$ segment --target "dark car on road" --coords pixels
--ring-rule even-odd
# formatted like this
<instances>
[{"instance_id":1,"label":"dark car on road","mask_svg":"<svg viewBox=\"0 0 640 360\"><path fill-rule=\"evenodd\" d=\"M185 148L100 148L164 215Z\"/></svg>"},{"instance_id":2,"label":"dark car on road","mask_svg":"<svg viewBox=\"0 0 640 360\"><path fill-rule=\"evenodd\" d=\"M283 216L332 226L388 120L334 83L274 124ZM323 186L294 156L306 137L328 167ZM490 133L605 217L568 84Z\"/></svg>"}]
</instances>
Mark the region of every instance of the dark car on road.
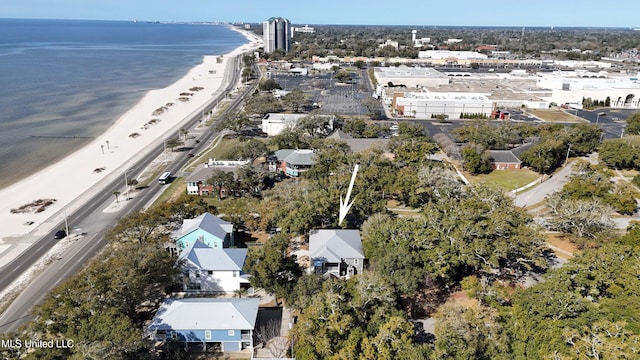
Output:
<instances>
[{"instance_id":1,"label":"dark car on road","mask_svg":"<svg viewBox=\"0 0 640 360\"><path fill-rule=\"evenodd\" d=\"M61 239L66 237L67 235L66 231L64 230L60 230L56 232L54 236L54 239Z\"/></svg>"}]
</instances>

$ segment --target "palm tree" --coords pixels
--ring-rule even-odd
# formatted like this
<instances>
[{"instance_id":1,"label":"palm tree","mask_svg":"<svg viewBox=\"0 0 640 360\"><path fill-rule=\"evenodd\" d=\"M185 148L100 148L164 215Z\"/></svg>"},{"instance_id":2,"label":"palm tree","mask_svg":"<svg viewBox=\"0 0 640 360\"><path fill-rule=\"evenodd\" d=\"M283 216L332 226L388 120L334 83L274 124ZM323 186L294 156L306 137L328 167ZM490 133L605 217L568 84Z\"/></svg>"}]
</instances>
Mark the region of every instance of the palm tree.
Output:
<instances>
[{"instance_id":1,"label":"palm tree","mask_svg":"<svg viewBox=\"0 0 640 360\"><path fill-rule=\"evenodd\" d=\"M248 294L248 290L245 288L239 288L241 289L234 290L234 297L241 298L244 296L245 296Z\"/></svg>"},{"instance_id":2,"label":"palm tree","mask_svg":"<svg viewBox=\"0 0 640 360\"><path fill-rule=\"evenodd\" d=\"M131 187L137 185L139 183L138 180L134 179L129 179L127 183L127 184L129 187L129 191L131 191Z\"/></svg>"},{"instance_id":3,"label":"palm tree","mask_svg":"<svg viewBox=\"0 0 640 360\"><path fill-rule=\"evenodd\" d=\"M112 195L113 194L115 196L117 204L119 202L119 198L118 198L120 194L120 191L113 191Z\"/></svg>"},{"instance_id":4,"label":"palm tree","mask_svg":"<svg viewBox=\"0 0 640 360\"><path fill-rule=\"evenodd\" d=\"M189 134L189 130L183 128L179 130L181 131L180 132L183 136L183 141L185 141L186 142L188 134Z\"/></svg>"},{"instance_id":5,"label":"palm tree","mask_svg":"<svg viewBox=\"0 0 640 360\"><path fill-rule=\"evenodd\" d=\"M175 148L182 145L183 143L183 141L178 137L173 137L175 138L171 138L166 141L166 146L170 148L172 152L173 152Z\"/></svg>"}]
</instances>

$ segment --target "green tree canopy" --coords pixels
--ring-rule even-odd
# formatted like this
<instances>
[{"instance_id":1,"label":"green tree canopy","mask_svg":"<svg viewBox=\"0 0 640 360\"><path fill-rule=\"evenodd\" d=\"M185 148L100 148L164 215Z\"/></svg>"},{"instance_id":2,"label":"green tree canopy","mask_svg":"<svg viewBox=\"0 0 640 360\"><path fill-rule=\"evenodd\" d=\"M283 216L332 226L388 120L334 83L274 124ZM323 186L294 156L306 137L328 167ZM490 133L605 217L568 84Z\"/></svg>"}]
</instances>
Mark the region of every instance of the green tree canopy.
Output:
<instances>
[{"instance_id":1,"label":"green tree canopy","mask_svg":"<svg viewBox=\"0 0 640 360\"><path fill-rule=\"evenodd\" d=\"M282 89L281 85L274 79L270 78L265 80L264 80L259 83L259 89L262 91L271 91L277 89Z\"/></svg>"},{"instance_id":2,"label":"green tree canopy","mask_svg":"<svg viewBox=\"0 0 640 360\"><path fill-rule=\"evenodd\" d=\"M474 175L478 174L482 174L491 172L491 156L489 150L484 149L482 146L475 144L467 144L462 148L463 165L465 169Z\"/></svg>"},{"instance_id":3,"label":"green tree canopy","mask_svg":"<svg viewBox=\"0 0 640 360\"><path fill-rule=\"evenodd\" d=\"M635 169L640 168L640 144L635 137L628 137L624 139L609 139L602 142L598 149L599 158L607 165L611 167L623 169Z\"/></svg>"},{"instance_id":4,"label":"green tree canopy","mask_svg":"<svg viewBox=\"0 0 640 360\"><path fill-rule=\"evenodd\" d=\"M296 261L296 255L286 255L289 244L289 234L284 233L280 233L269 239L262 248L252 248L245 263L245 271L253 276L250 279L252 286L262 288L280 298L287 298L293 290L298 279L302 274L302 270Z\"/></svg>"},{"instance_id":5,"label":"green tree canopy","mask_svg":"<svg viewBox=\"0 0 640 360\"><path fill-rule=\"evenodd\" d=\"M252 124L251 120L249 118L246 113L242 112L226 112L218 121L216 127L217 131L227 130L231 130L237 133L239 133L241 129Z\"/></svg>"},{"instance_id":6,"label":"green tree canopy","mask_svg":"<svg viewBox=\"0 0 640 360\"><path fill-rule=\"evenodd\" d=\"M627 127L625 131L627 134L634 135L640 135L640 112L635 112L629 116L626 120L627 124Z\"/></svg>"},{"instance_id":7,"label":"green tree canopy","mask_svg":"<svg viewBox=\"0 0 640 360\"><path fill-rule=\"evenodd\" d=\"M290 92L283 97L282 96L282 101L292 112L298 113L301 107L309 101L303 91L299 88L295 88Z\"/></svg>"},{"instance_id":8,"label":"green tree canopy","mask_svg":"<svg viewBox=\"0 0 640 360\"><path fill-rule=\"evenodd\" d=\"M260 94L255 94L245 100L244 111L249 114L254 114L262 117L268 113L278 113L282 111L283 107L281 103L270 93L258 93Z\"/></svg>"}]
</instances>

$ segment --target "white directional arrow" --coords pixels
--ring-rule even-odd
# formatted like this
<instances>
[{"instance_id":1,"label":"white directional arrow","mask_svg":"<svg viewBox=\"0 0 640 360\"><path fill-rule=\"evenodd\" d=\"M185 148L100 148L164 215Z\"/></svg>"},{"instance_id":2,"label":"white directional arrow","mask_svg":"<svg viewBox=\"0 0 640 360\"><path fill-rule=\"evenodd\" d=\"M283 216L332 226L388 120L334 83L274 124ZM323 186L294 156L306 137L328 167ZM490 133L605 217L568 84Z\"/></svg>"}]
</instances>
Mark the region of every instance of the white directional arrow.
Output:
<instances>
[{"instance_id":1,"label":"white directional arrow","mask_svg":"<svg viewBox=\"0 0 640 360\"><path fill-rule=\"evenodd\" d=\"M353 203L353 200L350 204L349 201L356 176L359 166L358 164L355 164L354 169L352 176L344 202L343 201L342 196L340 196L340 200L339 221L339 226L346 216L349 210Z\"/></svg>"}]
</instances>

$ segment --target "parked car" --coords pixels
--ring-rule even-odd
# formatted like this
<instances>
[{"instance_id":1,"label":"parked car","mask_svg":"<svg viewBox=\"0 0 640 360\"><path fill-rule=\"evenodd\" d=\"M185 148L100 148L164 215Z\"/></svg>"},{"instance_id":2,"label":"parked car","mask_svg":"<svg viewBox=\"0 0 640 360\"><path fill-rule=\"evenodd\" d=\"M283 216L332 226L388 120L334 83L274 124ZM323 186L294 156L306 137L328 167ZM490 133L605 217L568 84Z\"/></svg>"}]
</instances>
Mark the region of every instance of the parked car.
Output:
<instances>
[{"instance_id":1,"label":"parked car","mask_svg":"<svg viewBox=\"0 0 640 360\"><path fill-rule=\"evenodd\" d=\"M66 237L67 235L66 231L64 230L60 230L56 232L54 236L54 239L61 239Z\"/></svg>"}]
</instances>

